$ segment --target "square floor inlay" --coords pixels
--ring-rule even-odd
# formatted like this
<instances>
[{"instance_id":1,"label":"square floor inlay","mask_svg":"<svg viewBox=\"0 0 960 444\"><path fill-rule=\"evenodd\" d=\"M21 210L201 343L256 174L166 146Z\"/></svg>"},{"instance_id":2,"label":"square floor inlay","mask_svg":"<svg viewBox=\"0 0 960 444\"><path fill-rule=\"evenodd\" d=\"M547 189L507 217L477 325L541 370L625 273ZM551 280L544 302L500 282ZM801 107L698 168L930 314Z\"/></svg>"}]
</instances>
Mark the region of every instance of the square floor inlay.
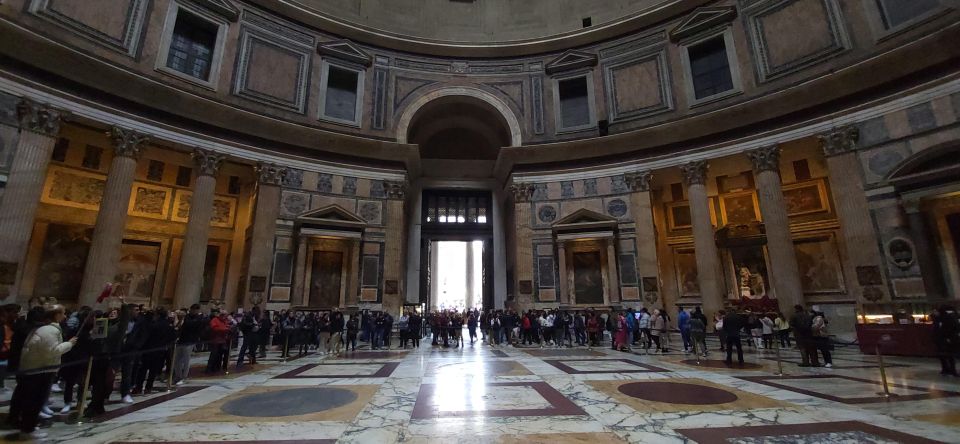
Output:
<instances>
[{"instance_id":1,"label":"square floor inlay","mask_svg":"<svg viewBox=\"0 0 960 444\"><path fill-rule=\"evenodd\" d=\"M529 370L518 362L514 361L471 361L469 362L441 363L437 363L430 367L426 374L429 376L453 377L472 376L523 376L532 374Z\"/></svg>"},{"instance_id":2,"label":"square floor inlay","mask_svg":"<svg viewBox=\"0 0 960 444\"><path fill-rule=\"evenodd\" d=\"M918 444L937 443L936 441L856 421L843 421L841 422L825 422L801 424L729 427L678 429L677 432L699 444L817 443L834 443L841 444L854 443L875 444L914 443Z\"/></svg>"},{"instance_id":3,"label":"square floor inlay","mask_svg":"<svg viewBox=\"0 0 960 444\"><path fill-rule=\"evenodd\" d=\"M343 386L252 386L200 407L171 418L170 422L226 422L243 423L266 422L331 421L352 421L369 402L380 387L376 385L345 385Z\"/></svg>"},{"instance_id":4,"label":"square floor inlay","mask_svg":"<svg viewBox=\"0 0 960 444\"><path fill-rule=\"evenodd\" d=\"M794 376L763 376L739 377L742 379L807 395L847 404L861 404L883 402L896 402L960 396L960 392L954 392L888 383L891 395L888 399L879 394L883 392L882 382L839 375L796 375Z\"/></svg>"},{"instance_id":5,"label":"square floor inlay","mask_svg":"<svg viewBox=\"0 0 960 444\"><path fill-rule=\"evenodd\" d=\"M555 357L578 356L601 357L606 355L601 352L591 350L579 349L525 349L524 352L533 356L540 357Z\"/></svg>"},{"instance_id":6,"label":"square floor inlay","mask_svg":"<svg viewBox=\"0 0 960 444\"><path fill-rule=\"evenodd\" d=\"M586 381L587 384L641 413L737 410L746 410L762 408L788 407L790 404L704 380L693 378L664 378L660 379L633 381Z\"/></svg>"},{"instance_id":7,"label":"square floor inlay","mask_svg":"<svg viewBox=\"0 0 960 444\"><path fill-rule=\"evenodd\" d=\"M275 377L275 379L327 378L378 378L389 377L399 365L399 363L331 363L311 364L305 365Z\"/></svg>"},{"instance_id":8,"label":"square floor inlay","mask_svg":"<svg viewBox=\"0 0 960 444\"><path fill-rule=\"evenodd\" d=\"M585 412L548 384L544 382L489 383L484 381L457 381L457 384L422 384L412 415L412 419L425 419L449 417L504 417L529 416L586 415Z\"/></svg>"},{"instance_id":9,"label":"square floor inlay","mask_svg":"<svg viewBox=\"0 0 960 444\"><path fill-rule=\"evenodd\" d=\"M567 359L563 360L545 360L543 361L569 374L592 374L615 373L636 373L659 372L668 372L669 370L649 365L626 359Z\"/></svg>"}]
</instances>

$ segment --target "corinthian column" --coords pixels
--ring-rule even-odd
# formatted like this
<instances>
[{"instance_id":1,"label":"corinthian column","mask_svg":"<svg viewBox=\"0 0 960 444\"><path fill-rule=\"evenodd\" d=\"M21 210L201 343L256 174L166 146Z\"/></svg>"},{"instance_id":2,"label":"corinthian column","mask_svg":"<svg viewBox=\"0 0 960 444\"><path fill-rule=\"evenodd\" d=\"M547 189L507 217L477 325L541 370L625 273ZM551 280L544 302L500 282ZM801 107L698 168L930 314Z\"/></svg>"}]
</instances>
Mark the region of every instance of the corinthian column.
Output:
<instances>
[{"instance_id":1,"label":"corinthian column","mask_svg":"<svg viewBox=\"0 0 960 444\"><path fill-rule=\"evenodd\" d=\"M708 163L704 160L687 163L680 166L684 182L687 187L692 223L698 279L703 307L708 317L723 308L724 291L722 271L715 239L715 232L712 222L706 185Z\"/></svg>"},{"instance_id":2,"label":"corinthian column","mask_svg":"<svg viewBox=\"0 0 960 444\"><path fill-rule=\"evenodd\" d=\"M21 131L0 207L0 262L14 278L14 282L4 282L0 285L9 285L7 294L1 296L16 299L23 262L28 248L36 211L41 196L47 168L59 131L60 119L59 112L51 108L25 100L18 103L17 110Z\"/></svg>"},{"instance_id":3,"label":"corinthian column","mask_svg":"<svg viewBox=\"0 0 960 444\"><path fill-rule=\"evenodd\" d=\"M251 282L260 281L265 282L270 273L273 262L276 221L279 215L279 208L281 193L280 186L287 170L274 164L262 163L257 166L258 184L254 214L254 219L250 239L246 293L241 303L245 308L253 305L251 299ZM268 295L262 294L265 301ZM256 292L262 291L255 288Z\"/></svg>"},{"instance_id":4,"label":"corinthian column","mask_svg":"<svg viewBox=\"0 0 960 444\"><path fill-rule=\"evenodd\" d=\"M217 173L224 159L224 155L211 151L197 149L191 154L196 168L197 176L190 202L189 216L184 243L181 254L175 294L175 307L186 307L199 302L200 298L212 212Z\"/></svg>"},{"instance_id":5,"label":"corinthian column","mask_svg":"<svg viewBox=\"0 0 960 444\"><path fill-rule=\"evenodd\" d=\"M751 161L757 189L759 204L766 235L771 267L769 277L781 312L790 313L794 305L802 304L803 300L800 276L785 203L782 192L782 186L779 168L780 148L775 145L746 152Z\"/></svg>"},{"instance_id":6,"label":"corinthian column","mask_svg":"<svg viewBox=\"0 0 960 444\"><path fill-rule=\"evenodd\" d=\"M92 306L107 282L112 282L116 274L132 185L138 159L147 137L130 130L114 127L109 133L114 149L114 155L106 182L95 225L91 244L84 272L80 295L80 304Z\"/></svg>"}]
</instances>

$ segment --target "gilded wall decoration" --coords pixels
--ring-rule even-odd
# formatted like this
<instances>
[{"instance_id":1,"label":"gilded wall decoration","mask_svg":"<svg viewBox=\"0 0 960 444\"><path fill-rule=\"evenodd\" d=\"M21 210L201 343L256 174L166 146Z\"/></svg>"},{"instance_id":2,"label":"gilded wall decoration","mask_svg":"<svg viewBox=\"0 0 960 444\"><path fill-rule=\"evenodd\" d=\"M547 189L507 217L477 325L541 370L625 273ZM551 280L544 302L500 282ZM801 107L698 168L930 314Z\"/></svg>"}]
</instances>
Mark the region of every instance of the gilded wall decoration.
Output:
<instances>
[{"instance_id":1,"label":"gilded wall decoration","mask_svg":"<svg viewBox=\"0 0 960 444\"><path fill-rule=\"evenodd\" d=\"M823 179L815 179L817 180L795 183L783 186L783 196L787 211L789 216L796 216L826 212L830 210L826 189Z\"/></svg>"},{"instance_id":2,"label":"gilded wall decoration","mask_svg":"<svg viewBox=\"0 0 960 444\"><path fill-rule=\"evenodd\" d=\"M128 208L128 215L137 216L159 219L166 219L169 213L170 203L172 196L172 189L143 183L135 182L133 188Z\"/></svg>"},{"instance_id":3,"label":"gilded wall decoration","mask_svg":"<svg viewBox=\"0 0 960 444\"><path fill-rule=\"evenodd\" d=\"M48 173L41 202L85 209L97 210L101 201L106 179L105 175L55 166L51 166Z\"/></svg>"},{"instance_id":4,"label":"gilded wall decoration","mask_svg":"<svg viewBox=\"0 0 960 444\"><path fill-rule=\"evenodd\" d=\"M214 196L212 205L211 224L213 226L225 228L232 228L234 223L237 201L234 197L220 196ZM184 190L177 190L174 205L174 210L171 219L176 222L188 222L190 210L190 203L192 196L192 192Z\"/></svg>"},{"instance_id":5,"label":"gilded wall decoration","mask_svg":"<svg viewBox=\"0 0 960 444\"><path fill-rule=\"evenodd\" d=\"M760 220L759 216L757 200L755 194L751 191L744 192L732 193L720 197L720 202L722 221L723 225L732 224L748 224L751 222Z\"/></svg>"}]
</instances>

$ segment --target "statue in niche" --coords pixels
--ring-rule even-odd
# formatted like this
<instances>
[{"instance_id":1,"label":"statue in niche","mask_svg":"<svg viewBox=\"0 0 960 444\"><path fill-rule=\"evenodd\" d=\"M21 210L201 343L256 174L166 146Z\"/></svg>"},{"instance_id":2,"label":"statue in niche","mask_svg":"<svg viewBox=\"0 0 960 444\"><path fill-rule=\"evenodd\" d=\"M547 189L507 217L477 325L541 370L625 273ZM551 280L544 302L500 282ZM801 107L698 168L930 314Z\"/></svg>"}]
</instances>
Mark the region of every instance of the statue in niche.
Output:
<instances>
[{"instance_id":1,"label":"statue in niche","mask_svg":"<svg viewBox=\"0 0 960 444\"><path fill-rule=\"evenodd\" d=\"M752 273L748 267L742 266L740 269L740 290L741 296L753 299L764 297L766 294L764 278L760 273Z\"/></svg>"}]
</instances>

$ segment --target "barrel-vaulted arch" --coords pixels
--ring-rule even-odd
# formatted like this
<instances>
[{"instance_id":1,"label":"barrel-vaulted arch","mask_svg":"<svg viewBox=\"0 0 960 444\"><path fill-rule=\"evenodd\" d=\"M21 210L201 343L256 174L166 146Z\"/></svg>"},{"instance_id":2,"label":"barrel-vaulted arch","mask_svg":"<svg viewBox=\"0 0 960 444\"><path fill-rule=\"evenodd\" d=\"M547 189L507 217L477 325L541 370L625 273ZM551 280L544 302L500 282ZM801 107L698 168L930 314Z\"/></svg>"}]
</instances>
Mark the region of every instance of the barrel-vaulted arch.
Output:
<instances>
[{"instance_id":1,"label":"barrel-vaulted arch","mask_svg":"<svg viewBox=\"0 0 960 444\"><path fill-rule=\"evenodd\" d=\"M396 124L396 138L399 143L413 143L410 139L412 126L421 111L428 111L430 103L441 103L485 109L495 112L508 131L509 146L522 146L522 133L519 121L507 104L492 94L476 88L462 87L449 87L435 90L417 98L404 108ZM459 116L454 113L448 116L449 120L445 126L447 128L462 128L468 130L477 130L477 124L484 119L469 119L470 116ZM430 128L431 124L427 121L426 126L428 131L441 132L441 128L434 126ZM492 134L482 133L483 138L490 138Z\"/></svg>"}]
</instances>

